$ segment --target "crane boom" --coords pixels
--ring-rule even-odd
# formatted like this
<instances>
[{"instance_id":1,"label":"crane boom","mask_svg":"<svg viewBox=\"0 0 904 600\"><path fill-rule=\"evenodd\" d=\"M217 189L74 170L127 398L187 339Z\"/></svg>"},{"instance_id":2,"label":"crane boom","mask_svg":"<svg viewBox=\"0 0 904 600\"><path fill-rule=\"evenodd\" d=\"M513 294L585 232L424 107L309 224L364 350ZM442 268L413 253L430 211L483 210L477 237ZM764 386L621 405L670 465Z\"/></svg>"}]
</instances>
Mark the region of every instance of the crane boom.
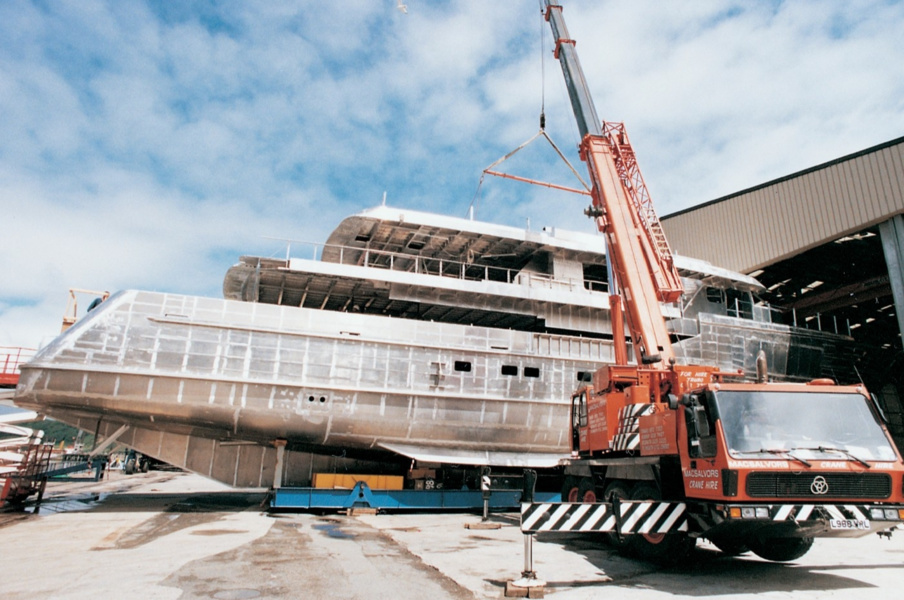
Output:
<instances>
[{"instance_id":1,"label":"crane boom","mask_svg":"<svg viewBox=\"0 0 904 600\"><path fill-rule=\"evenodd\" d=\"M824 378L797 384L768 383L765 353L758 360L758 382L737 382L744 371L727 372L714 365L677 364L660 303L680 299L682 284L622 123L597 123L591 98L556 0L543 0L581 136L580 153L590 172L592 205L587 211L606 238L610 285L610 301L615 361L602 366L571 395L570 433L573 457L565 462L562 504L524 504L522 527L541 523L545 532L553 521L568 529L586 514L623 514L623 499L635 504L636 515L685 510L687 518L672 512L667 520L678 527L652 525L627 533L617 519L605 520L619 544L647 560L682 560L701 536L723 549L747 548L767 560L795 560L809 550L813 536L851 537L854 529L884 532L904 521L904 499L900 485L869 498L873 504L854 507L853 499L867 496L866 476L900 481L904 467L886 429L874 414L864 386L839 386ZM865 517L850 523L830 516L855 507ZM624 322L630 330L637 364L628 364ZM826 502L835 502L801 514L798 502ZM866 438L877 440L873 461L863 456ZM809 423L841 423L838 429L807 430ZM844 441L824 445L814 440L856 440L849 450ZM854 422L864 427L864 433L848 434ZM800 420L796 415L822 413L822 417ZM835 485L843 477L851 484ZM793 513L793 523L782 520Z\"/></svg>"},{"instance_id":2,"label":"crane boom","mask_svg":"<svg viewBox=\"0 0 904 600\"><path fill-rule=\"evenodd\" d=\"M555 56L560 62L571 102L581 137L588 135L602 135L601 125L581 67L575 49L575 41L571 39L563 18L561 6L547 0L546 18L551 27L555 42Z\"/></svg>"},{"instance_id":3,"label":"crane boom","mask_svg":"<svg viewBox=\"0 0 904 600\"><path fill-rule=\"evenodd\" d=\"M595 219L598 228L606 237L608 258L611 265L610 279L615 278L618 298L611 299L614 325L618 318L622 300L626 319L638 362L645 364L658 364L663 368L675 357L659 302L673 302L679 298L683 289L672 255L639 170L636 159L623 125L619 123L600 123L575 50L575 42L570 37L562 15L562 8L551 0L546 0L546 17L555 38L555 55L560 62L577 124L582 137L581 156L588 167L592 184L592 206L586 213ZM623 339L616 339L616 363L624 363L626 352Z\"/></svg>"}]
</instances>

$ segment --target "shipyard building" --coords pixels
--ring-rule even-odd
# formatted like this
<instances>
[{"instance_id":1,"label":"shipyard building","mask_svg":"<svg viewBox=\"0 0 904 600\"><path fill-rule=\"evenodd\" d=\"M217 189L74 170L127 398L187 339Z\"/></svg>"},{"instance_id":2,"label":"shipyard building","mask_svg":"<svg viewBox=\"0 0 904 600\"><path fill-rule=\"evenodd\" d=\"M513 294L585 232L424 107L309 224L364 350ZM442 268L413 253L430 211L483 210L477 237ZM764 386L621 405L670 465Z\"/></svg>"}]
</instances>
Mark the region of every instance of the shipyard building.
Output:
<instances>
[{"instance_id":1,"label":"shipyard building","mask_svg":"<svg viewBox=\"0 0 904 600\"><path fill-rule=\"evenodd\" d=\"M663 217L663 225L675 253L692 256L756 277L767 289L762 298L774 309L772 318L783 323L848 335L860 346L857 368L873 392L879 394L899 443L902 438L901 400L904 396L904 348L901 334L904 329L904 136L841 158Z\"/></svg>"}]
</instances>

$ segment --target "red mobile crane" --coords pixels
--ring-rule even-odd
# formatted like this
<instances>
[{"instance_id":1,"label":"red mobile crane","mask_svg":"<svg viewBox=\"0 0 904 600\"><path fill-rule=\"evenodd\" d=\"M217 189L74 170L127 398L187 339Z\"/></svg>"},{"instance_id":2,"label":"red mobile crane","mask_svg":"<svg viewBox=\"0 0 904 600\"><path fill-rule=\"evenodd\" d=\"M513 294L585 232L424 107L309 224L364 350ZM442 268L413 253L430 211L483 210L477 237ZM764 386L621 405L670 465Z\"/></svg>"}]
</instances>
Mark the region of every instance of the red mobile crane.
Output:
<instances>
[{"instance_id":1,"label":"red mobile crane","mask_svg":"<svg viewBox=\"0 0 904 600\"><path fill-rule=\"evenodd\" d=\"M677 365L660 303L678 302L684 290L623 125L599 121L559 5L546 0L546 16L555 37L555 54L561 65L581 137L580 152L592 179L592 206L585 212L594 219L606 242L616 363L594 372L592 384L582 387L572 397L573 458L567 466L562 504L524 504L521 529L527 533L546 531L607 531L616 544L647 559L678 558L703 536L728 553L751 551L768 560L792 560L805 554L817 536L856 537L873 531L886 534L904 520L904 463L880 417L881 412L862 385L840 386L826 379L803 384L768 383L765 357L761 354L756 382L741 382L741 373L723 372L715 366ZM626 320L635 362L629 364L629 348L621 325Z\"/></svg>"}]
</instances>

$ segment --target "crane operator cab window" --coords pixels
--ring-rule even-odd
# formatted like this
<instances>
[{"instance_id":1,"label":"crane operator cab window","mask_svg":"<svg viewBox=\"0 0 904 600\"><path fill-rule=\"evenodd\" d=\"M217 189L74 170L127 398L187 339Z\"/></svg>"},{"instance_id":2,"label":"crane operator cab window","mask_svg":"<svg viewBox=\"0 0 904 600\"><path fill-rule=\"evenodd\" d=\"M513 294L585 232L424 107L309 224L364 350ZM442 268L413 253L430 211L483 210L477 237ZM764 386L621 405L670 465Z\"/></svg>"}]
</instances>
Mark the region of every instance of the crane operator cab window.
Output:
<instances>
[{"instance_id":1,"label":"crane operator cab window","mask_svg":"<svg viewBox=\"0 0 904 600\"><path fill-rule=\"evenodd\" d=\"M709 409L710 404L704 394L690 394L683 400L689 450L689 457L694 458L707 458L716 456L716 440L714 420Z\"/></svg>"}]
</instances>

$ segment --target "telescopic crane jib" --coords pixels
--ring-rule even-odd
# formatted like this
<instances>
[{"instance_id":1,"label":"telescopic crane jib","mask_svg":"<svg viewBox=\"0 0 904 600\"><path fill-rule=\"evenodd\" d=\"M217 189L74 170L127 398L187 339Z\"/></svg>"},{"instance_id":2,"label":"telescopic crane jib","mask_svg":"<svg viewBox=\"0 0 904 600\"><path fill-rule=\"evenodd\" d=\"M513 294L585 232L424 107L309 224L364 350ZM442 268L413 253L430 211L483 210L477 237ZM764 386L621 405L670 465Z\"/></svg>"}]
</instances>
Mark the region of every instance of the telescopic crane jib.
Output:
<instances>
[{"instance_id":1,"label":"telescopic crane jib","mask_svg":"<svg viewBox=\"0 0 904 600\"><path fill-rule=\"evenodd\" d=\"M683 288L669 247L637 163L634 152L622 123L600 123L575 50L575 41L571 39L563 19L561 7L547 0L546 16L555 37L555 55L562 67L572 107L582 139L581 158L587 163L592 184L592 206L585 212L595 220L600 231L606 236L607 250L612 270L608 276L617 283L609 289L618 290L609 297L614 327L620 325L623 306L638 362L667 368L674 355L659 302L675 302L682 294ZM627 353L622 336L616 336L616 364L627 364Z\"/></svg>"}]
</instances>

